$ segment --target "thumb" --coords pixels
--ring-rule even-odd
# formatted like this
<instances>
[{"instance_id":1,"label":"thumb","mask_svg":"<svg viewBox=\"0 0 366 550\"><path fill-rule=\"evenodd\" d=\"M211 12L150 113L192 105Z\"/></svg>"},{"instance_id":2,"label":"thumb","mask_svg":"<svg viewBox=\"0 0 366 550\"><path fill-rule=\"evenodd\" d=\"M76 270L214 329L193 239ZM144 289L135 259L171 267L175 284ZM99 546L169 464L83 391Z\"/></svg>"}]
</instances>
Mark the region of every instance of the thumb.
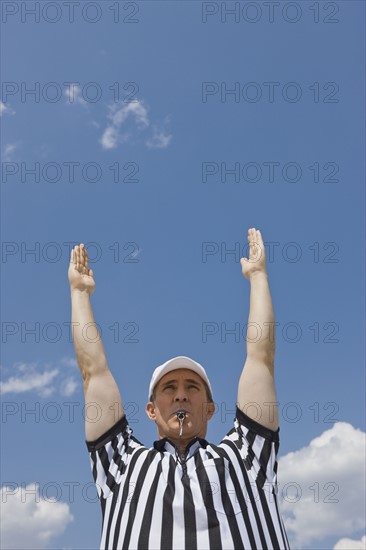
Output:
<instances>
[{"instance_id":1,"label":"thumb","mask_svg":"<svg viewBox=\"0 0 366 550\"><path fill-rule=\"evenodd\" d=\"M249 260L245 257L240 259L241 264L242 264L248 261Z\"/></svg>"}]
</instances>

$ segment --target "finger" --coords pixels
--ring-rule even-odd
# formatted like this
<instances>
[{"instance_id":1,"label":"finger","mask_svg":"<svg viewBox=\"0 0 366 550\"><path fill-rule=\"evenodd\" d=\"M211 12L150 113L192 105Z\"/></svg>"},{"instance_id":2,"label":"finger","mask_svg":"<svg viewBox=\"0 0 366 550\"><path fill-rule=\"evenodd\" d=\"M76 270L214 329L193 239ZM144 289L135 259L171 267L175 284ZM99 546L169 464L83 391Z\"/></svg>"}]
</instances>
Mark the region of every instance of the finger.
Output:
<instances>
[{"instance_id":1,"label":"finger","mask_svg":"<svg viewBox=\"0 0 366 550\"><path fill-rule=\"evenodd\" d=\"M84 244L82 243L81 242L79 246L78 247L79 261L81 264L84 256Z\"/></svg>"},{"instance_id":2,"label":"finger","mask_svg":"<svg viewBox=\"0 0 366 550\"><path fill-rule=\"evenodd\" d=\"M83 249L85 248L81 249L81 261L82 265L86 266L86 262L85 249Z\"/></svg>"},{"instance_id":3,"label":"finger","mask_svg":"<svg viewBox=\"0 0 366 550\"><path fill-rule=\"evenodd\" d=\"M255 238L255 231L256 230L252 229L250 231L250 238L249 242L250 246L250 252L251 254L255 254L256 249Z\"/></svg>"},{"instance_id":4,"label":"finger","mask_svg":"<svg viewBox=\"0 0 366 550\"><path fill-rule=\"evenodd\" d=\"M84 264L87 268L88 266L88 257L86 249L84 247L83 252L83 256Z\"/></svg>"},{"instance_id":5,"label":"finger","mask_svg":"<svg viewBox=\"0 0 366 550\"><path fill-rule=\"evenodd\" d=\"M261 256L264 251L264 244L261 233L258 229L257 234L257 241L260 251Z\"/></svg>"},{"instance_id":6,"label":"finger","mask_svg":"<svg viewBox=\"0 0 366 550\"><path fill-rule=\"evenodd\" d=\"M80 245L80 261L83 265L84 264L85 258L85 250L84 245L82 242Z\"/></svg>"},{"instance_id":7,"label":"finger","mask_svg":"<svg viewBox=\"0 0 366 550\"><path fill-rule=\"evenodd\" d=\"M89 269L89 276L93 277L94 275L94 273L92 269Z\"/></svg>"}]
</instances>

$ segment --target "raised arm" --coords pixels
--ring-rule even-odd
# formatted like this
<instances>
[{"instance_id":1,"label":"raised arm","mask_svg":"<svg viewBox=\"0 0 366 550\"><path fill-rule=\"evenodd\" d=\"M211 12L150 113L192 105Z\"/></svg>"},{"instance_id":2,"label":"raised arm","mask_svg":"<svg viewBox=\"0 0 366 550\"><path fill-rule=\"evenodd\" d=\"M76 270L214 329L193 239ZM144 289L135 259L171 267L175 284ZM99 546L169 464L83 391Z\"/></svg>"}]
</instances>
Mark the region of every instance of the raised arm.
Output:
<instances>
[{"instance_id":1,"label":"raised arm","mask_svg":"<svg viewBox=\"0 0 366 550\"><path fill-rule=\"evenodd\" d=\"M278 411L274 379L275 333L273 305L270 292L266 267L266 258L264 245L260 231L254 228L248 229L249 259L241 257L242 273L250 282L250 306L247 335L247 356L242 374L239 381L237 406L250 417L269 429L276 431L278 427Z\"/></svg>"},{"instance_id":2,"label":"raised arm","mask_svg":"<svg viewBox=\"0 0 366 550\"><path fill-rule=\"evenodd\" d=\"M93 270L89 269L87 251L82 243L71 251L70 263L68 273L71 294L73 341L78 364L83 380L85 403L85 432L87 441L94 441L116 423L123 416L123 408L120 393L116 383L108 367L103 344L94 317L90 301L90 297L95 289Z\"/></svg>"}]
</instances>

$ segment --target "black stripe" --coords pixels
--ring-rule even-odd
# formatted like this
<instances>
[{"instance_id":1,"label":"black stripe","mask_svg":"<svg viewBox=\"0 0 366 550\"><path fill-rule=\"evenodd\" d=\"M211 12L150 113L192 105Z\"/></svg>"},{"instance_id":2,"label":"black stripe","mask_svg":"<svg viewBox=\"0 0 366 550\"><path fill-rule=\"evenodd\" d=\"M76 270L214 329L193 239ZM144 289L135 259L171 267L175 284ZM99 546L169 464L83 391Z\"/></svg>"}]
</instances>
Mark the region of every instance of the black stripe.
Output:
<instances>
[{"instance_id":1,"label":"black stripe","mask_svg":"<svg viewBox=\"0 0 366 550\"><path fill-rule=\"evenodd\" d=\"M262 425L249 417L242 411L237 407L236 412L236 418L239 423L240 424L264 438L273 441L279 441L279 433L280 429L279 428L275 431L272 430Z\"/></svg>"},{"instance_id":2,"label":"black stripe","mask_svg":"<svg viewBox=\"0 0 366 550\"><path fill-rule=\"evenodd\" d=\"M243 433L243 437L247 442L249 446L247 450L247 455L244 461L245 466L248 471L252 468L253 462L255 458L255 454L252 447L256 437L255 433L249 430L246 435L242 432ZM240 437L235 443L241 442L242 444Z\"/></svg>"},{"instance_id":3,"label":"black stripe","mask_svg":"<svg viewBox=\"0 0 366 550\"><path fill-rule=\"evenodd\" d=\"M266 523L270 536L273 548L280 549L281 547L280 543L277 538L276 532L273 523L273 519L271 515L265 493L262 489L259 489L259 495L266 521Z\"/></svg>"},{"instance_id":4,"label":"black stripe","mask_svg":"<svg viewBox=\"0 0 366 550\"><path fill-rule=\"evenodd\" d=\"M185 549L188 550L197 549L197 533L195 513L195 508L191 490L189 477L185 474L181 480L184 488L183 508L185 529Z\"/></svg>"},{"instance_id":5,"label":"black stripe","mask_svg":"<svg viewBox=\"0 0 366 550\"><path fill-rule=\"evenodd\" d=\"M250 430L248 430L247 435L243 434L243 436L247 441L250 446L251 447L252 447L256 438L257 434L254 432Z\"/></svg>"},{"instance_id":6,"label":"black stripe","mask_svg":"<svg viewBox=\"0 0 366 550\"><path fill-rule=\"evenodd\" d=\"M250 543L251 548L254 550L256 547L256 543L249 516L246 502L243 493L243 489L240 485L235 469L231 462L229 466L231 474L231 479L233 480L233 484L235 488L236 496L238 500L244 520L245 527L247 532Z\"/></svg>"},{"instance_id":7,"label":"black stripe","mask_svg":"<svg viewBox=\"0 0 366 550\"><path fill-rule=\"evenodd\" d=\"M118 540L121 526L121 522L123 513L126 503L129 492L130 481L134 468L139 457L144 451L147 451L143 448L137 448L133 456L132 456L127 475L124 483L118 516L117 523L116 521L112 548L116 549L117 547Z\"/></svg>"},{"instance_id":8,"label":"black stripe","mask_svg":"<svg viewBox=\"0 0 366 550\"><path fill-rule=\"evenodd\" d=\"M210 544L210 549L222 550L222 544L220 530L220 526L215 509L211 490L210 489L210 482L206 471L203 465L203 462L199 452L194 457L196 468L196 473L204 502L206 510L208 523L208 532Z\"/></svg>"},{"instance_id":9,"label":"black stripe","mask_svg":"<svg viewBox=\"0 0 366 550\"><path fill-rule=\"evenodd\" d=\"M267 470L268 464L271 454L271 448L272 444L269 440L265 440L261 452L259 459L260 467L260 471L257 478L257 481L260 487L263 488L267 479Z\"/></svg>"},{"instance_id":10,"label":"black stripe","mask_svg":"<svg viewBox=\"0 0 366 550\"><path fill-rule=\"evenodd\" d=\"M235 548L244 548L234 511L226 486L225 481L225 469L223 460L220 458L215 460L214 458L219 480L220 486L221 497L223 506L233 540Z\"/></svg>"},{"instance_id":11,"label":"black stripe","mask_svg":"<svg viewBox=\"0 0 366 550\"><path fill-rule=\"evenodd\" d=\"M162 470L162 462L160 461L157 468L152 485L151 485L141 526L140 535L138 541L138 550L145 550L148 548L148 544L151 527L152 518L157 487L158 485Z\"/></svg>"},{"instance_id":12,"label":"black stripe","mask_svg":"<svg viewBox=\"0 0 366 550\"><path fill-rule=\"evenodd\" d=\"M261 542L261 550L268 550L266 541L258 510L256 504L257 499L254 496L248 474L244 466L243 460L234 442L226 439L223 443L229 446L233 451L237 458L238 464L243 476L250 503L252 507L256 522L256 525ZM246 528L250 528L248 524Z\"/></svg>"},{"instance_id":13,"label":"black stripe","mask_svg":"<svg viewBox=\"0 0 366 550\"><path fill-rule=\"evenodd\" d=\"M113 493L113 496L111 505L108 518L108 522L106 530L105 548L108 549L109 547L109 541L111 533L111 528L117 501L118 503L118 499L120 492L121 487L120 485L116 485L116 487Z\"/></svg>"},{"instance_id":14,"label":"black stripe","mask_svg":"<svg viewBox=\"0 0 366 550\"><path fill-rule=\"evenodd\" d=\"M164 493L163 502L162 516L161 533L161 550L171 550L173 546L173 518L172 503L174 498L175 490L175 480L174 478L176 465L172 456L170 456L169 465L168 475L167 486Z\"/></svg>"},{"instance_id":15,"label":"black stripe","mask_svg":"<svg viewBox=\"0 0 366 550\"><path fill-rule=\"evenodd\" d=\"M223 449L214 445L211 445L216 452L222 457L226 457L229 462L230 475L234 485L237 498L240 505L241 511L244 517L244 521L251 547L254 550L257 548L256 543L249 516L247 508L247 504L245 500L244 495L243 487L240 485L236 470L228 453ZM234 451L235 457L240 464L242 463L242 458L240 454L235 448ZM236 546L237 549L243 548L243 542L241 546ZM241 468L241 472L245 471L245 476L247 476L247 472Z\"/></svg>"},{"instance_id":16,"label":"black stripe","mask_svg":"<svg viewBox=\"0 0 366 550\"><path fill-rule=\"evenodd\" d=\"M268 463L270 459L271 455L272 448L272 444L269 440L265 440L262 448L259 460L261 465L263 468L264 472L267 472Z\"/></svg>"},{"instance_id":17,"label":"black stripe","mask_svg":"<svg viewBox=\"0 0 366 550\"><path fill-rule=\"evenodd\" d=\"M101 508L102 512L102 528L103 530L103 526L105 517L106 499L102 496L100 499Z\"/></svg>"},{"instance_id":18,"label":"black stripe","mask_svg":"<svg viewBox=\"0 0 366 550\"><path fill-rule=\"evenodd\" d=\"M96 464L97 464L96 452L94 451L92 451L90 457L91 455L92 463L93 463L92 472L93 478L95 483L97 483L97 468Z\"/></svg>"},{"instance_id":19,"label":"black stripe","mask_svg":"<svg viewBox=\"0 0 366 550\"><path fill-rule=\"evenodd\" d=\"M126 465L123 460L122 456L119 452L118 447L118 439L114 438L111 443L112 447L114 451L113 456L113 460L114 462L117 466L120 474L124 474L124 473L126 469Z\"/></svg>"},{"instance_id":20,"label":"black stripe","mask_svg":"<svg viewBox=\"0 0 366 550\"><path fill-rule=\"evenodd\" d=\"M116 486L116 482L114 476L110 473L109 468L110 470L110 463L106 449L103 447L98 450L98 454L104 470L106 477L106 484L109 488L112 492Z\"/></svg>"},{"instance_id":21,"label":"black stripe","mask_svg":"<svg viewBox=\"0 0 366 550\"><path fill-rule=\"evenodd\" d=\"M139 474L137 478L136 484L133 490L133 497L130 501L128 522L127 523L125 535L122 546L124 548L128 548L130 544L130 540L137 509L139 497L149 468L151 463L154 458L151 453L147 453L144 461L140 469ZM157 453L155 451L154 455Z\"/></svg>"},{"instance_id":22,"label":"black stripe","mask_svg":"<svg viewBox=\"0 0 366 550\"><path fill-rule=\"evenodd\" d=\"M278 507L277 496L275 492L273 490L273 496L275 503L277 513L278 521L280 528L283 541L285 541L285 548L289 550L289 546L287 536L282 524L282 521L280 513Z\"/></svg>"}]
</instances>

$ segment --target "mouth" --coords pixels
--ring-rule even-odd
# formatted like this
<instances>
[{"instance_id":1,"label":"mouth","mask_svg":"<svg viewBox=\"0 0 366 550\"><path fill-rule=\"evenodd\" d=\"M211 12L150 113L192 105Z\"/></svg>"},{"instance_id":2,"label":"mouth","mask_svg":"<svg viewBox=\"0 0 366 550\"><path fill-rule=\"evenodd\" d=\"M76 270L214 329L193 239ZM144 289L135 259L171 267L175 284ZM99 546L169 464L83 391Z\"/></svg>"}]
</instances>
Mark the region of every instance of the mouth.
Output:
<instances>
[{"instance_id":1,"label":"mouth","mask_svg":"<svg viewBox=\"0 0 366 550\"><path fill-rule=\"evenodd\" d=\"M175 412L173 412L171 416L176 416L180 413L184 413L185 415L190 414L190 411L187 410L182 408L177 409Z\"/></svg>"}]
</instances>

